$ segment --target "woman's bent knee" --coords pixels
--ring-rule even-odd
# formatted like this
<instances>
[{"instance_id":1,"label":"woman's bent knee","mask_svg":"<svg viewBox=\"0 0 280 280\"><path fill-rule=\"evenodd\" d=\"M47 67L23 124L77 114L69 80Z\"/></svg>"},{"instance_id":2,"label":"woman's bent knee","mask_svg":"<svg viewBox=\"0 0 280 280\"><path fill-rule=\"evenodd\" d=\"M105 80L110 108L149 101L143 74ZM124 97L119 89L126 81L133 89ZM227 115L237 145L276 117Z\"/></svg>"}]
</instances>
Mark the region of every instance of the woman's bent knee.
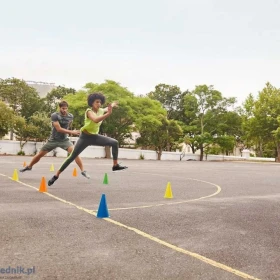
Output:
<instances>
[{"instance_id":1,"label":"woman's bent knee","mask_svg":"<svg viewBox=\"0 0 280 280\"><path fill-rule=\"evenodd\" d=\"M112 138L111 144L112 146L117 147L119 146L119 142L117 140L113 139Z\"/></svg>"}]
</instances>

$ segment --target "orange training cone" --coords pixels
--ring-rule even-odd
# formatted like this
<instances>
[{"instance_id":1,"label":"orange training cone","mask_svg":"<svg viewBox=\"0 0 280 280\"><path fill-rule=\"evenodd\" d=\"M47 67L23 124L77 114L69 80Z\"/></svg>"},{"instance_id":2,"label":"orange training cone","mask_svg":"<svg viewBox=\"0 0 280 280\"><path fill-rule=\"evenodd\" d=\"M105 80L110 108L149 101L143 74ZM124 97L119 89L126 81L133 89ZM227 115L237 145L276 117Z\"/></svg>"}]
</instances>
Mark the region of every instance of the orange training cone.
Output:
<instances>
[{"instance_id":1,"label":"orange training cone","mask_svg":"<svg viewBox=\"0 0 280 280\"><path fill-rule=\"evenodd\" d=\"M47 189L45 177L42 177L42 179L40 185L39 192L47 192Z\"/></svg>"},{"instance_id":2,"label":"orange training cone","mask_svg":"<svg viewBox=\"0 0 280 280\"><path fill-rule=\"evenodd\" d=\"M77 177L77 171L75 167L72 174L74 177Z\"/></svg>"},{"instance_id":3,"label":"orange training cone","mask_svg":"<svg viewBox=\"0 0 280 280\"><path fill-rule=\"evenodd\" d=\"M23 164L23 167L27 167L25 166L27 165L25 161Z\"/></svg>"}]
</instances>

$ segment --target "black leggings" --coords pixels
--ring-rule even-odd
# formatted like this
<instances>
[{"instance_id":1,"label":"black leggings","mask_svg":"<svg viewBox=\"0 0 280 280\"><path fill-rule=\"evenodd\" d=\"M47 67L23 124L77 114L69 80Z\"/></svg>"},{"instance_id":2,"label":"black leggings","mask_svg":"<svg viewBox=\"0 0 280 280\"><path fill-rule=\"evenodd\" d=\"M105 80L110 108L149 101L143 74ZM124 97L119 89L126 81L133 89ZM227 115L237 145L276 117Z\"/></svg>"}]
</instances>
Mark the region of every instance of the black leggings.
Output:
<instances>
[{"instance_id":1,"label":"black leggings","mask_svg":"<svg viewBox=\"0 0 280 280\"><path fill-rule=\"evenodd\" d=\"M83 133L82 132L72 152L62 165L58 171L63 172L74 159L87 147L91 145L94 146L110 146L112 147L112 151L113 159L116 160L118 159L118 141L112 138L106 137L98 134L94 134L90 135Z\"/></svg>"}]
</instances>

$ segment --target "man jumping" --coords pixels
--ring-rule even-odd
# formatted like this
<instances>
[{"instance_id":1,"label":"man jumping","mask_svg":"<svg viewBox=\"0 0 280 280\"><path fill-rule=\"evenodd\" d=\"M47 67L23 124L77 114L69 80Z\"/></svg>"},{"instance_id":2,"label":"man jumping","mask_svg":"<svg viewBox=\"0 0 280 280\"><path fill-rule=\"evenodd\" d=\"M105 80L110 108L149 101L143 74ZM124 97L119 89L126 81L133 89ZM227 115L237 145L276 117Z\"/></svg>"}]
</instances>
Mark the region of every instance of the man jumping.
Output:
<instances>
[{"instance_id":1,"label":"man jumping","mask_svg":"<svg viewBox=\"0 0 280 280\"><path fill-rule=\"evenodd\" d=\"M70 125L73 121L73 115L68 112L68 104L65 100L59 103L59 108L60 108L59 112L56 112L51 115L52 127L52 132L50 137L45 145L43 146L38 154L34 156L30 163L27 166L20 170L20 172L30 171L35 164L43 157L48 153L54 149L59 147L65 150L70 154L72 151L74 146L68 138L68 134L76 135L76 136L80 135L80 130L69 130ZM80 157L76 157L75 160L80 169L83 176L89 179L90 177L84 169Z\"/></svg>"}]
</instances>

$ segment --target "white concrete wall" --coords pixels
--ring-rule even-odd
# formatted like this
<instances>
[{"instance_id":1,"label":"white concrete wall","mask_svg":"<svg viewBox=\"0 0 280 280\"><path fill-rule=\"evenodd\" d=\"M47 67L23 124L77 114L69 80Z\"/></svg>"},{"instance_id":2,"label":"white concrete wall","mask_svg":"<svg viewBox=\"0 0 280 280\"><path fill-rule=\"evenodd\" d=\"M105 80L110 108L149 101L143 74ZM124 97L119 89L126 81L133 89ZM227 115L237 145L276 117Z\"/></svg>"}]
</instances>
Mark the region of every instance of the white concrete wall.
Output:
<instances>
[{"instance_id":1,"label":"white concrete wall","mask_svg":"<svg viewBox=\"0 0 280 280\"><path fill-rule=\"evenodd\" d=\"M157 160L157 155L155 151L147 150L129 149L119 148L119 159L139 159L142 154L145 160ZM212 155L207 155L207 160L219 160L223 161L230 160L239 160L243 161L247 160L264 161L268 161L273 162L276 160L274 158L270 158L248 157L248 155L242 157L240 156L234 156ZM0 155L3 154L17 155L20 149L19 141L0 140ZM105 158L105 148L96 146L88 146L80 155L81 157L86 158ZM181 152L163 152L162 155L161 160L172 160L179 161L180 159ZM35 151L35 142L27 142L23 148L25 155L34 155ZM199 161L199 154L186 153L182 160L184 161L189 160L195 160ZM56 150L57 154L55 155L58 157L67 157L67 152L62 149L58 148ZM38 152L44 143L37 143L36 146ZM49 156L54 156L54 152L51 152L46 155ZM206 160L205 156L203 160Z\"/></svg>"}]
</instances>

